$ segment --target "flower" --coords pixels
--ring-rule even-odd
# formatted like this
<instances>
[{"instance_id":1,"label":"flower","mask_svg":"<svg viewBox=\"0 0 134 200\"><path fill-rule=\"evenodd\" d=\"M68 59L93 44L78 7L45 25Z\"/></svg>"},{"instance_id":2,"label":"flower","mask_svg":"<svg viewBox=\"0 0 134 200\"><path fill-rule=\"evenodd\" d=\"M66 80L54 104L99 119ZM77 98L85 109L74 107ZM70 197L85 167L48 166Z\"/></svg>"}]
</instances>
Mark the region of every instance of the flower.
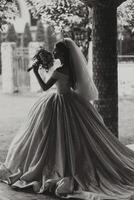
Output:
<instances>
[{"instance_id":1,"label":"flower","mask_svg":"<svg viewBox=\"0 0 134 200\"><path fill-rule=\"evenodd\" d=\"M52 53L48 51L42 47L40 47L40 48L37 52L33 58L35 60L38 62L39 62L39 63L42 67L43 68L47 71L53 66L54 60Z\"/></svg>"}]
</instances>

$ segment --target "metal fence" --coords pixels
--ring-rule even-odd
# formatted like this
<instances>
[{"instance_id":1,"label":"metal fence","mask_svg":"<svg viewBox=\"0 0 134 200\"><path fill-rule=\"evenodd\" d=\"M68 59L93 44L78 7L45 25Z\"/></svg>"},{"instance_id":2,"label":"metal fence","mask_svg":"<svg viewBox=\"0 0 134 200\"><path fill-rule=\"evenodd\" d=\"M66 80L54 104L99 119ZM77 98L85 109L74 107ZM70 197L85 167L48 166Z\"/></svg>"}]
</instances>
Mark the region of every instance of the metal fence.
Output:
<instances>
[{"instance_id":1,"label":"metal fence","mask_svg":"<svg viewBox=\"0 0 134 200\"><path fill-rule=\"evenodd\" d=\"M118 55L118 62L122 62L121 63L125 62L134 63L134 55Z\"/></svg>"}]
</instances>

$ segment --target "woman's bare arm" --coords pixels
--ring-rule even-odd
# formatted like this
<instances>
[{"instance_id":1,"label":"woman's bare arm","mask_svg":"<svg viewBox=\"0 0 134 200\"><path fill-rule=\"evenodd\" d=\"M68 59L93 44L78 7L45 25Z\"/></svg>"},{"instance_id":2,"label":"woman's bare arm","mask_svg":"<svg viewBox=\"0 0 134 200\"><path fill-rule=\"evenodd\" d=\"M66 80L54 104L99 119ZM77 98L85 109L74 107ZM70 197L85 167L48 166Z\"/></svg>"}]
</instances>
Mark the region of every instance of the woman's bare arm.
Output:
<instances>
[{"instance_id":1,"label":"woman's bare arm","mask_svg":"<svg viewBox=\"0 0 134 200\"><path fill-rule=\"evenodd\" d=\"M50 79L45 83L42 79L39 73L38 74L38 69L34 69L34 73L40 85L43 90L44 91L48 90L50 88L56 83L57 79L56 79L52 77L50 77Z\"/></svg>"}]
</instances>

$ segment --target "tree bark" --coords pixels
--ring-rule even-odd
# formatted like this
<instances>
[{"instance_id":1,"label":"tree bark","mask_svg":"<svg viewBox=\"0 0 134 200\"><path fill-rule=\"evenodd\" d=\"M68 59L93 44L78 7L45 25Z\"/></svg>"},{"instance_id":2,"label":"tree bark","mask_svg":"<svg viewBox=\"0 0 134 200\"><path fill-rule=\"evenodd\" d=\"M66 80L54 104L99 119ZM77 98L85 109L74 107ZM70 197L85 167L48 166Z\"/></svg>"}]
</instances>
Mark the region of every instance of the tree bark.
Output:
<instances>
[{"instance_id":1,"label":"tree bark","mask_svg":"<svg viewBox=\"0 0 134 200\"><path fill-rule=\"evenodd\" d=\"M93 8L93 75L94 80L99 92L99 100L95 101L95 105L98 110L103 118L104 121L107 127L112 131L114 135L118 136L118 84L117 61L117 8L113 6L114 7L106 8L105 8L97 6Z\"/></svg>"}]
</instances>

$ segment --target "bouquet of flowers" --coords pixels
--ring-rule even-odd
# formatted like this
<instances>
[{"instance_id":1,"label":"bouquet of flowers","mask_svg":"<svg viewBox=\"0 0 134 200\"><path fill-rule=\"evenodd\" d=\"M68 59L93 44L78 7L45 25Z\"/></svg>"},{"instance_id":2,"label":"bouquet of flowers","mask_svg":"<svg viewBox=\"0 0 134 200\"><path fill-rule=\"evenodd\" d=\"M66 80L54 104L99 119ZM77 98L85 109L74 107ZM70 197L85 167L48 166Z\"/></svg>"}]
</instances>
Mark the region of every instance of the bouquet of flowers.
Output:
<instances>
[{"instance_id":1,"label":"bouquet of flowers","mask_svg":"<svg viewBox=\"0 0 134 200\"><path fill-rule=\"evenodd\" d=\"M35 55L34 54L33 60L35 60L34 64L29 68L28 69L27 71L29 72L31 70L35 67L37 66L41 66L43 68L47 71L49 71L49 70L53 65L54 59L52 53L48 51L42 47L40 47L40 48Z\"/></svg>"}]
</instances>

